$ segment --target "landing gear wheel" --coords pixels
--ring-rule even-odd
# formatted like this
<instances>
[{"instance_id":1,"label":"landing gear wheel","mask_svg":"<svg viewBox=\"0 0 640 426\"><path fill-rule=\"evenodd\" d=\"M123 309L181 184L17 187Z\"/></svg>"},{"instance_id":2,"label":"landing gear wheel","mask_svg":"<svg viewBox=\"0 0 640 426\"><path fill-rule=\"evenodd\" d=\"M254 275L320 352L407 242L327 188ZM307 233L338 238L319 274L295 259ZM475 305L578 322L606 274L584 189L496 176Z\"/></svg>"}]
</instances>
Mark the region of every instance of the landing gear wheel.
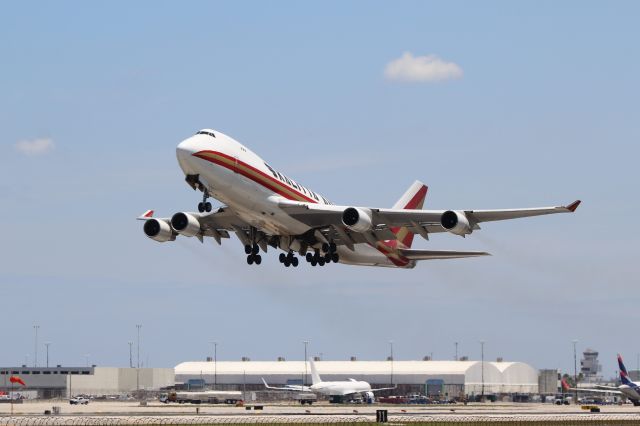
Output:
<instances>
[{"instance_id":1,"label":"landing gear wheel","mask_svg":"<svg viewBox=\"0 0 640 426\"><path fill-rule=\"evenodd\" d=\"M297 257L293 257L291 261L291 264L295 267L297 267L299 263L299 262Z\"/></svg>"},{"instance_id":2,"label":"landing gear wheel","mask_svg":"<svg viewBox=\"0 0 640 426\"><path fill-rule=\"evenodd\" d=\"M310 262L311 265L315 267L317 265L317 261L316 259L312 257L312 260Z\"/></svg>"},{"instance_id":3,"label":"landing gear wheel","mask_svg":"<svg viewBox=\"0 0 640 426\"><path fill-rule=\"evenodd\" d=\"M325 243L323 243L322 246L322 251L326 253L327 252L329 252L330 248L329 244Z\"/></svg>"},{"instance_id":4,"label":"landing gear wheel","mask_svg":"<svg viewBox=\"0 0 640 426\"><path fill-rule=\"evenodd\" d=\"M280 263L284 263L286 259L286 255L284 253L280 253L279 258Z\"/></svg>"},{"instance_id":5,"label":"landing gear wheel","mask_svg":"<svg viewBox=\"0 0 640 426\"><path fill-rule=\"evenodd\" d=\"M318 261L318 265L320 266L324 266L325 264L325 262L324 257L320 257Z\"/></svg>"},{"instance_id":6,"label":"landing gear wheel","mask_svg":"<svg viewBox=\"0 0 640 426\"><path fill-rule=\"evenodd\" d=\"M335 253L335 251L332 255L332 262L334 263L338 263L339 261L339 257L338 253Z\"/></svg>"},{"instance_id":7,"label":"landing gear wheel","mask_svg":"<svg viewBox=\"0 0 640 426\"><path fill-rule=\"evenodd\" d=\"M261 263L261 255L254 255L254 260L256 265L260 265Z\"/></svg>"},{"instance_id":8,"label":"landing gear wheel","mask_svg":"<svg viewBox=\"0 0 640 426\"><path fill-rule=\"evenodd\" d=\"M291 264L288 258L285 258L285 261L283 263L285 267L289 267Z\"/></svg>"},{"instance_id":9,"label":"landing gear wheel","mask_svg":"<svg viewBox=\"0 0 640 426\"><path fill-rule=\"evenodd\" d=\"M252 250L252 254L257 255L259 252L259 246L256 244L254 244Z\"/></svg>"},{"instance_id":10,"label":"landing gear wheel","mask_svg":"<svg viewBox=\"0 0 640 426\"><path fill-rule=\"evenodd\" d=\"M329 250L331 253L335 253L337 251L337 247L335 243L331 242L329 245Z\"/></svg>"},{"instance_id":11,"label":"landing gear wheel","mask_svg":"<svg viewBox=\"0 0 640 426\"><path fill-rule=\"evenodd\" d=\"M205 203L201 202L199 203L198 204L198 210L201 214L202 213L205 211Z\"/></svg>"},{"instance_id":12,"label":"landing gear wheel","mask_svg":"<svg viewBox=\"0 0 640 426\"><path fill-rule=\"evenodd\" d=\"M324 259L326 263L330 263L332 259L332 257L331 253L327 253L324 257Z\"/></svg>"},{"instance_id":13,"label":"landing gear wheel","mask_svg":"<svg viewBox=\"0 0 640 426\"><path fill-rule=\"evenodd\" d=\"M250 266L251 265L254 263L254 259L252 255L248 255L247 258L247 262Z\"/></svg>"},{"instance_id":14,"label":"landing gear wheel","mask_svg":"<svg viewBox=\"0 0 640 426\"><path fill-rule=\"evenodd\" d=\"M310 263L311 263L313 258L313 254L308 252L307 254L306 252L306 261Z\"/></svg>"},{"instance_id":15,"label":"landing gear wheel","mask_svg":"<svg viewBox=\"0 0 640 426\"><path fill-rule=\"evenodd\" d=\"M246 245L244 246L245 254L246 254L250 255L252 251L252 249L250 245Z\"/></svg>"},{"instance_id":16,"label":"landing gear wheel","mask_svg":"<svg viewBox=\"0 0 640 426\"><path fill-rule=\"evenodd\" d=\"M204 210L207 212L211 212L212 208L212 206L210 202L206 202L205 204L204 202Z\"/></svg>"}]
</instances>

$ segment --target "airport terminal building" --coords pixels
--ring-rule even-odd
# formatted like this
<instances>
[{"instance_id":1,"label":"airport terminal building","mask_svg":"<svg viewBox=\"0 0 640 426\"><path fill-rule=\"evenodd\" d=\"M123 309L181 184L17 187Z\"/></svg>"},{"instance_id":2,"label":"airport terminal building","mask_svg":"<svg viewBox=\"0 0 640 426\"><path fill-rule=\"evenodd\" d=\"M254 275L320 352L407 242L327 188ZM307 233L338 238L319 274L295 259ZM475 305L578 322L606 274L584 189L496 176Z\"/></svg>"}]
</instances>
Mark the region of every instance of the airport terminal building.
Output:
<instances>
[{"instance_id":1,"label":"airport terminal building","mask_svg":"<svg viewBox=\"0 0 640 426\"><path fill-rule=\"evenodd\" d=\"M139 390L158 390L163 387L174 386L174 370L170 368L141 368L99 367L95 366L89 367L29 367L23 366L21 367L0 367L0 391L17 393L29 398L59 398L82 394L95 396L104 395L119 395L126 394ZM10 376L18 376L25 382L26 386L10 384Z\"/></svg>"},{"instance_id":2,"label":"airport terminal building","mask_svg":"<svg viewBox=\"0 0 640 426\"><path fill-rule=\"evenodd\" d=\"M388 387L392 384L398 387L392 394L406 394L417 393L434 396L452 397L470 396L483 394L538 394L538 371L523 362L432 361L316 361L316 367L323 381L356 379L369 382L373 388ZM196 386L216 384L217 389L260 391L264 390L263 377L270 385L303 384L311 384L311 375L309 363L305 366L304 361L207 361L205 362L184 362L175 367L176 382Z\"/></svg>"}]
</instances>

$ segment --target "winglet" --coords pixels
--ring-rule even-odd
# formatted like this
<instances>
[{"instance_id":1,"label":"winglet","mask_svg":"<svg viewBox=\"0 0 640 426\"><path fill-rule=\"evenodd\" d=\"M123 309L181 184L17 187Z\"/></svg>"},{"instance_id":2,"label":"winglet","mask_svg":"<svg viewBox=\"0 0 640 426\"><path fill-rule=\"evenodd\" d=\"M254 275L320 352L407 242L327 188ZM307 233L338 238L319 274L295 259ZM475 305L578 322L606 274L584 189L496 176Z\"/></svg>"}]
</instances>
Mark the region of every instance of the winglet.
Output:
<instances>
[{"instance_id":1,"label":"winglet","mask_svg":"<svg viewBox=\"0 0 640 426\"><path fill-rule=\"evenodd\" d=\"M140 220L147 220L152 218L154 213L154 210L148 210L145 212L136 219Z\"/></svg>"},{"instance_id":2,"label":"winglet","mask_svg":"<svg viewBox=\"0 0 640 426\"><path fill-rule=\"evenodd\" d=\"M575 201L567 206L566 205L566 209L570 212L575 212L575 211L581 203L581 200L577 200Z\"/></svg>"}]
</instances>

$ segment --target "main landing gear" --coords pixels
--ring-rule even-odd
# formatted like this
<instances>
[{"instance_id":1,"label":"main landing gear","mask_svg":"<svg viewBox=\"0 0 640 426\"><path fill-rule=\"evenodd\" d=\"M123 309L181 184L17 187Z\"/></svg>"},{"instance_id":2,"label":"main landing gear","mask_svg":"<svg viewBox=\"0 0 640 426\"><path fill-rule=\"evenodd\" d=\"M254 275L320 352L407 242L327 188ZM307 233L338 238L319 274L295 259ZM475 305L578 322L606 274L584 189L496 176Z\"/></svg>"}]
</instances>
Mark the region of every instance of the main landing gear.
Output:
<instances>
[{"instance_id":1,"label":"main landing gear","mask_svg":"<svg viewBox=\"0 0 640 426\"><path fill-rule=\"evenodd\" d=\"M254 262L257 266L261 264L261 255L257 254L259 253L259 247L257 244L253 244L253 246L249 245L245 245L245 252L248 256L247 257L247 263L251 266Z\"/></svg>"},{"instance_id":2,"label":"main landing gear","mask_svg":"<svg viewBox=\"0 0 640 426\"><path fill-rule=\"evenodd\" d=\"M280 263L282 263L285 267L294 266L292 267L297 267L299 263L298 258L294 256L292 252L291 251L286 254L284 253L280 253L279 258Z\"/></svg>"},{"instance_id":3,"label":"main landing gear","mask_svg":"<svg viewBox=\"0 0 640 426\"><path fill-rule=\"evenodd\" d=\"M337 263L339 262L339 256L337 252L337 247L335 243L331 242L332 243L323 243L322 248L323 255L319 250L315 250L313 254L309 252L306 254L306 258L307 262L311 264L311 266L324 266L324 265L332 262Z\"/></svg>"},{"instance_id":4,"label":"main landing gear","mask_svg":"<svg viewBox=\"0 0 640 426\"><path fill-rule=\"evenodd\" d=\"M198 204L198 211L201 213L207 212L211 212L212 208L212 207L211 203L207 201L207 200L210 196L207 189L204 189L203 197L203 201L199 203Z\"/></svg>"}]
</instances>

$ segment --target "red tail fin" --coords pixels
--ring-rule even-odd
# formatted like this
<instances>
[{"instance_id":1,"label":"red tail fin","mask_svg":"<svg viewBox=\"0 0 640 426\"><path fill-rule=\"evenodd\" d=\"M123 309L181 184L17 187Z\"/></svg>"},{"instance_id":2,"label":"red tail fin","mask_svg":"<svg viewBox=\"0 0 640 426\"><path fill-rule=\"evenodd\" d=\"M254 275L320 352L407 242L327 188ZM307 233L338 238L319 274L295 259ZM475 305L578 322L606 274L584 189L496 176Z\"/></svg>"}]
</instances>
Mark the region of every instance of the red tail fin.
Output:
<instances>
[{"instance_id":1,"label":"red tail fin","mask_svg":"<svg viewBox=\"0 0 640 426\"><path fill-rule=\"evenodd\" d=\"M393 206L394 209L422 209L427 192L428 187L419 181L415 181L397 202ZM407 227L393 227L389 229L396 235L397 241L405 247L410 248L412 244L414 235L413 233L409 231Z\"/></svg>"},{"instance_id":2,"label":"red tail fin","mask_svg":"<svg viewBox=\"0 0 640 426\"><path fill-rule=\"evenodd\" d=\"M562 378L561 381L562 389L565 390L565 391L570 389L570 387L568 383L566 382L565 378Z\"/></svg>"}]
</instances>

